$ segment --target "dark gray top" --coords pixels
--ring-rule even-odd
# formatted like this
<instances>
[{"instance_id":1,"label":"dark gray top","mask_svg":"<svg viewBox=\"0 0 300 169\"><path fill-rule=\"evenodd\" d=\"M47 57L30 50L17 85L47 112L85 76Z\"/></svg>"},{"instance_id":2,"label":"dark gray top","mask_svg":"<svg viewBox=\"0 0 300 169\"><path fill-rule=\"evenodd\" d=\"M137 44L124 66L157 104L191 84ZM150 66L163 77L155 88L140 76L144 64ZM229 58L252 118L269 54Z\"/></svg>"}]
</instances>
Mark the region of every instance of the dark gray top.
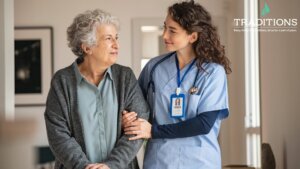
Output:
<instances>
[{"instance_id":1,"label":"dark gray top","mask_svg":"<svg viewBox=\"0 0 300 169\"><path fill-rule=\"evenodd\" d=\"M74 70L71 65L56 72L51 82L51 87L48 96L46 105L45 116L46 126L49 144L56 158L56 162L55 169L61 169L65 168L72 169L84 169L87 164L91 163L87 158L85 152L86 152L83 134L82 123L78 111L77 99L76 79ZM133 111L137 112L140 118L148 119L149 112L147 103L146 103L136 79L131 69L114 63L111 67L113 77L118 98L118 122L117 141L115 146L108 158L103 162L112 169L134 169L139 168L135 157L142 144L143 140L128 141L129 136L123 135L121 128L121 119L123 110Z\"/></svg>"}]
</instances>

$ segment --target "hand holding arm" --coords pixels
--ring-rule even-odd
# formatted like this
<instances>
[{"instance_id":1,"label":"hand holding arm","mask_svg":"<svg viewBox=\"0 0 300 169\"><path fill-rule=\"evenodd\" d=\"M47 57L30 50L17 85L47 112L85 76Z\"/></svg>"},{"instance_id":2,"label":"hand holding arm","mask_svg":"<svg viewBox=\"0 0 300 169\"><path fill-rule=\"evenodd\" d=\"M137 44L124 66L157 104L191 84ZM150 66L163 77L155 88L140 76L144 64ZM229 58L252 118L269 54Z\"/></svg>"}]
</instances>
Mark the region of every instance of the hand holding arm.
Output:
<instances>
[{"instance_id":1,"label":"hand holding arm","mask_svg":"<svg viewBox=\"0 0 300 169\"><path fill-rule=\"evenodd\" d=\"M146 138L144 139L151 138L177 138L192 137L192 136L208 134L216 120L219 113L227 113L229 109L222 109L224 110L219 110L208 112L201 113L201 114L193 118L180 122L172 124L160 125L151 125L148 121L141 119L139 119L135 121L130 123L129 125L125 126L124 130L126 135L137 135L128 139L133 140L141 138Z\"/></svg>"},{"instance_id":2,"label":"hand holding arm","mask_svg":"<svg viewBox=\"0 0 300 169\"><path fill-rule=\"evenodd\" d=\"M90 164L85 167L85 169L110 169L108 166L102 163L93 163L95 164Z\"/></svg>"},{"instance_id":3,"label":"hand holding arm","mask_svg":"<svg viewBox=\"0 0 300 169\"><path fill-rule=\"evenodd\" d=\"M140 118L132 122L127 126L124 129L126 135L135 135L134 137L130 137L129 140L135 140L140 139L142 138L147 139L151 138L151 131L152 125L146 120Z\"/></svg>"},{"instance_id":4,"label":"hand holding arm","mask_svg":"<svg viewBox=\"0 0 300 169\"><path fill-rule=\"evenodd\" d=\"M128 126L129 126L131 122L135 121L137 118L137 113L135 112L129 112L124 110L122 113L122 129L123 129Z\"/></svg>"}]
</instances>

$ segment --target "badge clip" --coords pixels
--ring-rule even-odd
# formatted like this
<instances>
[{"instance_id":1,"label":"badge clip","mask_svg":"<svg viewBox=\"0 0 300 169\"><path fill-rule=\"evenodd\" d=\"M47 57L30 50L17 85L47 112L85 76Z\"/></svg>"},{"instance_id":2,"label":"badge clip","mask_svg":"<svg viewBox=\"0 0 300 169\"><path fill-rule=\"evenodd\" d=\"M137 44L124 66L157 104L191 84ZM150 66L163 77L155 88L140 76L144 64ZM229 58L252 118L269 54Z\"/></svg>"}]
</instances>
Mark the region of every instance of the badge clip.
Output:
<instances>
[{"instance_id":1,"label":"badge clip","mask_svg":"<svg viewBox=\"0 0 300 169\"><path fill-rule=\"evenodd\" d=\"M176 95L179 95L181 91L182 90L178 87L177 89L176 87Z\"/></svg>"}]
</instances>

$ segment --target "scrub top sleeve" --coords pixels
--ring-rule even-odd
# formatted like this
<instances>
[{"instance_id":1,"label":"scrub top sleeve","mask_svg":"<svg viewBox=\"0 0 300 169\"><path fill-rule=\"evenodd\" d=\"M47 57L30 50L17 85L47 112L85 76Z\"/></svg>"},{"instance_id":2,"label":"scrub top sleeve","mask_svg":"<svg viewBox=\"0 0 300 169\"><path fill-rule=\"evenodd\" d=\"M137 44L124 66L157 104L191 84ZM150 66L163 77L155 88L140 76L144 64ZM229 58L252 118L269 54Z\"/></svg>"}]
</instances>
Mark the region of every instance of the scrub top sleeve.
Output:
<instances>
[{"instance_id":1,"label":"scrub top sleeve","mask_svg":"<svg viewBox=\"0 0 300 169\"><path fill-rule=\"evenodd\" d=\"M145 67L143 69L139 76L138 81L140 87L142 91L144 98L146 98L147 92L147 87L149 80L149 70L148 72L149 63L147 63Z\"/></svg>"},{"instance_id":2,"label":"scrub top sleeve","mask_svg":"<svg viewBox=\"0 0 300 169\"><path fill-rule=\"evenodd\" d=\"M204 90L198 105L198 111L199 113L211 111L218 110L228 109L228 98L227 79L226 74L224 68L220 65L216 65L210 75L207 77L206 84L204 88ZM219 113L218 118L221 119L227 118L229 114L228 112L230 111L223 111Z\"/></svg>"},{"instance_id":3,"label":"scrub top sleeve","mask_svg":"<svg viewBox=\"0 0 300 169\"><path fill-rule=\"evenodd\" d=\"M216 110L218 111L206 112L202 113L193 118L187 120L172 124L160 125L153 124L151 134L152 132L152 138L156 139L157 138L179 138L190 137L200 135L208 134L213 126L216 120L219 113L223 111L224 110Z\"/></svg>"}]
</instances>

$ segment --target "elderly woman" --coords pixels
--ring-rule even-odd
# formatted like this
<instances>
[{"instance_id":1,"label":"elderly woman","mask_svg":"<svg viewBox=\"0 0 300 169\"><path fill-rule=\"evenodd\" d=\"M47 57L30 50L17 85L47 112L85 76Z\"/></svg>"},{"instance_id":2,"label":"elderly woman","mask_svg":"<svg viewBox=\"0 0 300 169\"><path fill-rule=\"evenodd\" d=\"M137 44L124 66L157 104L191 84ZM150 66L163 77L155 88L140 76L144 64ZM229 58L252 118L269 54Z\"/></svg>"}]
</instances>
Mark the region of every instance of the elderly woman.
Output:
<instances>
[{"instance_id":1,"label":"elderly woman","mask_svg":"<svg viewBox=\"0 0 300 169\"><path fill-rule=\"evenodd\" d=\"M127 136L123 135L121 131L122 123L121 125L122 111L136 112L139 118L148 119L148 108L133 72L130 68L115 64L118 54L119 49L118 38L118 22L116 18L107 13L98 9L91 11L87 11L77 16L67 30L69 46L74 54L78 56L77 60L71 65L56 72L52 80L51 85L46 104L45 117L48 138L50 146L56 158L56 163L55 168L60 169L64 168L75 169L130 169L139 168L135 156L142 144L143 140L129 141Z\"/></svg>"}]
</instances>

